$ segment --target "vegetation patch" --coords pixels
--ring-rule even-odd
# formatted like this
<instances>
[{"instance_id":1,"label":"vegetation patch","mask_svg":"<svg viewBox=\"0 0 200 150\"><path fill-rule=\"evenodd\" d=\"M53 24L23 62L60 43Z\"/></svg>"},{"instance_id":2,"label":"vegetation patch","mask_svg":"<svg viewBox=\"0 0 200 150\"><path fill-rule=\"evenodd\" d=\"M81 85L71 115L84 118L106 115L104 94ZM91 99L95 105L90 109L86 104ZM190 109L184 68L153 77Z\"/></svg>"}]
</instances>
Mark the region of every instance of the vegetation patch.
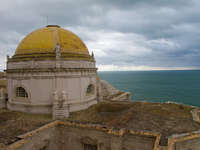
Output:
<instances>
[{"instance_id":1,"label":"vegetation patch","mask_svg":"<svg viewBox=\"0 0 200 150\"><path fill-rule=\"evenodd\" d=\"M0 109L0 143L2 143L6 145L10 144L18 140L16 137L22 134L24 134L28 132L44 125L50 122L51 120L51 116L49 115L36 115L23 113L19 112L11 111L4 109Z\"/></svg>"},{"instance_id":2,"label":"vegetation patch","mask_svg":"<svg viewBox=\"0 0 200 150\"><path fill-rule=\"evenodd\" d=\"M190 111L194 108L189 106L179 104L169 103L160 103L138 102L102 102L92 106L86 110L71 113L68 120L73 120L82 122L99 123L104 124L110 127L121 128L127 128L139 131L149 131L158 132L162 134L161 141L161 145L167 145L167 138L173 134L185 133L188 132L195 131L200 129L200 124L192 120L192 116Z\"/></svg>"}]
</instances>

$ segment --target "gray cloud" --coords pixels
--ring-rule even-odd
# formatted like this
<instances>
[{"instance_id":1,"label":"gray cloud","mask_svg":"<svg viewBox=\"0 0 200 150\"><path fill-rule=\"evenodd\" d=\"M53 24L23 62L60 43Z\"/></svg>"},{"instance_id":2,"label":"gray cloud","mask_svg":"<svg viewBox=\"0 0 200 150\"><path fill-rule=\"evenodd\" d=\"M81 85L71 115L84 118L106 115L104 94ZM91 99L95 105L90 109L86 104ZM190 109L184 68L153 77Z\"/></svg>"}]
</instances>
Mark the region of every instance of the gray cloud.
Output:
<instances>
[{"instance_id":1,"label":"gray cloud","mask_svg":"<svg viewBox=\"0 0 200 150\"><path fill-rule=\"evenodd\" d=\"M8 0L0 2L0 18L1 22L0 35L0 47L1 53L0 62L2 63L1 68L5 68L4 62L7 54L13 55L18 44L22 38L35 29L45 26L47 21L46 19L47 15L49 24L58 24L63 27L71 30L80 36L87 45L90 51L94 51L96 60L98 65L103 65L130 66L169 67L200 67L199 61L200 59L200 48L199 44L200 36L200 31L198 30L200 23L200 13L199 9L200 3L198 0L148 0L150 1L142 0L80 0L76 1L68 0L45 0L41 1L31 0L15 0L17 1Z\"/></svg>"}]
</instances>

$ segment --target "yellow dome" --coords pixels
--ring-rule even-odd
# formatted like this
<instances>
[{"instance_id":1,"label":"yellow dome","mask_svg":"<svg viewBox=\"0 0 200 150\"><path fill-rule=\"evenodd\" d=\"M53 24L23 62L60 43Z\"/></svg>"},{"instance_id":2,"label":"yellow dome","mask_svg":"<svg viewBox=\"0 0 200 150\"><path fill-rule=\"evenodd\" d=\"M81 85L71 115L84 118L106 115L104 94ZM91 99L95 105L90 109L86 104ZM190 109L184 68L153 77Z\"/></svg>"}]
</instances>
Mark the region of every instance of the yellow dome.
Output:
<instances>
[{"instance_id":1,"label":"yellow dome","mask_svg":"<svg viewBox=\"0 0 200 150\"><path fill-rule=\"evenodd\" d=\"M17 48L15 54L12 58L23 58L32 57L36 58L41 57L55 57L55 48L56 44L59 44L61 49L61 57L65 58L68 57L90 57L89 54L88 50L86 46L78 36L77 36L73 33L67 30L63 29L56 25L49 25L45 27L34 31L25 37L21 42Z\"/></svg>"}]
</instances>

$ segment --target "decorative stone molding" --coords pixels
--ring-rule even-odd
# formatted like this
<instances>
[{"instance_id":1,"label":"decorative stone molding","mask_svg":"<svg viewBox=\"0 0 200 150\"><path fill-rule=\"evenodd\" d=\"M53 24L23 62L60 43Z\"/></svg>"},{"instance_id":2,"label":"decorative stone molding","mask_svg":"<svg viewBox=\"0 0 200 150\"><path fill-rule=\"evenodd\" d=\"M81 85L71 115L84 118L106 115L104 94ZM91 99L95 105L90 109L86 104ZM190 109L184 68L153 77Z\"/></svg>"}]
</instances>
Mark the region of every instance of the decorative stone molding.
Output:
<instances>
[{"instance_id":1,"label":"decorative stone molding","mask_svg":"<svg viewBox=\"0 0 200 150\"><path fill-rule=\"evenodd\" d=\"M49 51L49 53L45 52L46 53L33 53L20 55L18 54L14 55L13 57L8 59L8 62L15 62L28 61L33 60L37 61L46 60L56 60L56 54L54 52L50 53ZM62 53L61 59L64 60L74 60L95 62L94 57L90 56L91 55L81 54L66 53Z\"/></svg>"},{"instance_id":2,"label":"decorative stone molding","mask_svg":"<svg viewBox=\"0 0 200 150\"><path fill-rule=\"evenodd\" d=\"M65 79L66 78L73 78L88 77L96 77L96 73L94 73L90 74L80 75L76 74L78 75L73 75L69 74L68 76L68 74L64 75L55 75L57 76L53 75L48 75L50 76L44 75L39 75L35 76L37 75L27 77L21 76L20 75L12 76L7 77L7 79L22 80L37 79L50 79L61 78Z\"/></svg>"},{"instance_id":3,"label":"decorative stone molding","mask_svg":"<svg viewBox=\"0 0 200 150\"><path fill-rule=\"evenodd\" d=\"M6 72L9 73L28 73L43 72L80 72L78 71L85 72L96 72L97 70L97 68L36 68L38 69L34 68L35 69L31 68L33 69L27 68L23 68L25 69L7 69Z\"/></svg>"},{"instance_id":4,"label":"decorative stone molding","mask_svg":"<svg viewBox=\"0 0 200 150\"><path fill-rule=\"evenodd\" d=\"M31 68L56 68L56 62L59 60L47 60L39 61L31 60L29 61L12 62L8 62L8 64L7 68L10 69L14 69ZM67 61L59 59L60 67L63 68L96 68L95 66L95 62L83 61Z\"/></svg>"},{"instance_id":5,"label":"decorative stone molding","mask_svg":"<svg viewBox=\"0 0 200 150\"><path fill-rule=\"evenodd\" d=\"M56 90L53 94L53 111L52 109L53 115L53 119L63 119L68 117L69 115L69 104L67 102L67 95L65 91L62 91L61 95L60 96Z\"/></svg>"}]
</instances>

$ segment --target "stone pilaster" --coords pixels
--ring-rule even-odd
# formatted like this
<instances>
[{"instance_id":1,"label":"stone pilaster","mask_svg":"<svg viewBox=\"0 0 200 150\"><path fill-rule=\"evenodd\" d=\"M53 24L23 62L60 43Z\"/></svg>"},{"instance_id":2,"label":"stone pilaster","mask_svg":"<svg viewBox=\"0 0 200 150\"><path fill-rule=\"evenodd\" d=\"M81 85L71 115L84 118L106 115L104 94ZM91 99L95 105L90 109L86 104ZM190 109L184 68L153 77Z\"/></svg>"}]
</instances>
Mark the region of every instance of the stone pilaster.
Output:
<instances>
[{"instance_id":1,"label":"stone pilaster","mask_svg":"<svg viewBox=\"0 0 200 150\"><path fill-rule=\"evenodd\" d=\"M69 115L69 104L67 102L67 96L65 92L66 91L62 91L61 96L59 96L57 92L56 90L53 94L54 99L53 104L53 119L63 119L68 117Z\"/></svg>"}]
</instances>

